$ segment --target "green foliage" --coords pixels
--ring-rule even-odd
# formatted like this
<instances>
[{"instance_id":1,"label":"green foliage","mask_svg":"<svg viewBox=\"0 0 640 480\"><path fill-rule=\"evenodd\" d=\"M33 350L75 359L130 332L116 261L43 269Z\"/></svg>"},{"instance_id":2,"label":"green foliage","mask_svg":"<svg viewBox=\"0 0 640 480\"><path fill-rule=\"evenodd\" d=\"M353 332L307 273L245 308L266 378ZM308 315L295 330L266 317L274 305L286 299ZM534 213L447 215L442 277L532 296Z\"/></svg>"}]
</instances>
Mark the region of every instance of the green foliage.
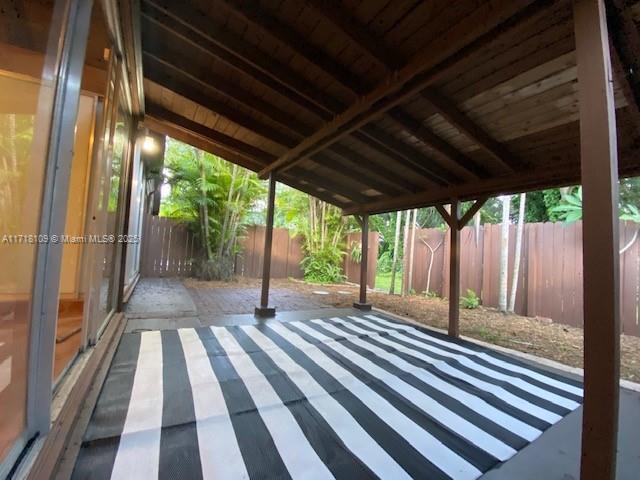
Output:
<instances>
[{"instance_id":1,"label":"green foliage","mask_svg":"<svg viewBox=\"0 0 640 480\"><path fill-rule=\"evenodd\" d=\"M248 215L254 210L258 200L264 196L265 186L254 173L227 162L220 158L168 137L165 152L165 183L169 185L170 191L162 200L160 215L170 217L182 221L198 234L205 245L206 258L196 270L201 277L207 279L229 279L233 273L233 258L238 248L238 239L242 234Z\"/></svg>"},{"instance_id":2,"label":"green foliage","mask_svg":"<svg viewBox=\"0 0 640 480\"><path fill-rule=\"evenodd\" d=\"M557 213L560 219L567 223L571 223L576 221L582 219L582 187L578 187L576 191L568 193L564 196L559 204L549 210L552 213Z\"/></svg>"},{"instance_id":3,"label":"green foliage","mask_svg":"<svg viewBox=\"0 0 640 480\"><path fill-rule=\"evenodd\" d=\"M384 273L390 273L392 270L393 258L393 254L391 250L387 250L380 255L378 259L377 266L377 271ZM397 267L396 265L396 270L401 267L400 263L399 261Z\"/></svg>"},{"instance_id":4,"label":"green foliage","mask_svg":"<svg viewBox=\"0 0 640 480\"><path fill-rule=\"evenodd\" d=\"M623 206L622 211L622 215L619 217L623 220L627 220L635 222L640 224L640 210L637 205L628 204L628 205Z\"/></svg>"},{"instance_id":5,"label":"green foliage","mask_svg":"<svg viewBox=\"0 0 640 480\"><path fill-rule=\"evenodd\" d=\"M351 246L350 247L350 257L353 262L358 264L361 263L362 259L362 246L360 242L352 242Z\"/></svg>"},{"instance_id":6,"label":"green foliage","mask_svg":"<svg viewBox=\"0 0 640 480\"><path fill-rule=\"evenodd\" d=\"M344 276L342 272L342 254L338 249L327 247L320 250L307 254L301 263L304 274L305 280L316 283L336 283L344 280Z\"/></svg>"},{"instance_id":7,"label":"green foliage","mask_svg":"<svg viewBox=\"0 0 640 480\"><path fill-rule=\"evenodd\" d=\"M475 292L471 289L467 289L466 296L461 296L460 301L461 306L466 309L475 309L479 307L480 303L480 299Z\"/></svg>"},{"instance_id":8,"label":"green foliage","mask_svg":"<svg viewBox=\"0 0 640 480\"><path fill-rule=\"evenodd\" d=\"M427 298L439 298L439 296L437 292L435 291L428 291L424 293Z\"/></svg>"},{"instance_id":9,"label":"green foliage","mask_svg":"<svg viewBox=\"0 0 640 480\"><path fill-rule=\"evenodd\" d=\"M305 274L305 280L324 283L343 281L342 265L346 247L344 240L345 234L350 230L360 229L354 221L342 215L341 209L301 192L282 185L276 196L276 225L288 228L296 235L302 236L305 257L301 265Z\"/></svg>"}]
</instances>

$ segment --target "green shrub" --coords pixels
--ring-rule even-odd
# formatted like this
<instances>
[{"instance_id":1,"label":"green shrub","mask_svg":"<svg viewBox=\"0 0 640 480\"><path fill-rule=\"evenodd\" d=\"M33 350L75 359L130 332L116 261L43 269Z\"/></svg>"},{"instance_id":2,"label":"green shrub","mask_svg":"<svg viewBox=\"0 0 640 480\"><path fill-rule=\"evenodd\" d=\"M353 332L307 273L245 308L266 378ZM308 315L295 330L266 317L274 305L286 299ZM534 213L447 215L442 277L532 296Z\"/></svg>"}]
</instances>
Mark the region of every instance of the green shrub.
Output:
<instances>
[{"instance_id":1,"label":"green shrub","mask_svg":"<svg viewBox=\"0 0 640 480\"><path fill-rule=\"evenodd\" d=\"M343 281L344 277L342 269L342 253L338 249L334 249L326 246L325 248L317 252L308 255L302 260L301 264L304 274L305 280L315 283L335 283Z\"/></svg>"},{"instance_id":2,"label":"green shrub","mask_svg":"<svg viewBox=\"0 0 640 480\"><path fill-rule=\"evenodd\" d=\"M475 292L471 289L467 289L467 295L461 297L460 302L463 308L468 309L477 309L480 304L480 299Z\"/></svg>"},{"instance_id":3,"label":"green shrub","mask_svg":"<svg viewBox=\"0 0 640 480\"><path fill-rule=\"evenodd\" d=\"M390 273L392 269L393 260L392 256L392 252L387 250L387 251L383 252L378 259L377 264L377 271L384 273Z\"/></svg>"}]
</instances>

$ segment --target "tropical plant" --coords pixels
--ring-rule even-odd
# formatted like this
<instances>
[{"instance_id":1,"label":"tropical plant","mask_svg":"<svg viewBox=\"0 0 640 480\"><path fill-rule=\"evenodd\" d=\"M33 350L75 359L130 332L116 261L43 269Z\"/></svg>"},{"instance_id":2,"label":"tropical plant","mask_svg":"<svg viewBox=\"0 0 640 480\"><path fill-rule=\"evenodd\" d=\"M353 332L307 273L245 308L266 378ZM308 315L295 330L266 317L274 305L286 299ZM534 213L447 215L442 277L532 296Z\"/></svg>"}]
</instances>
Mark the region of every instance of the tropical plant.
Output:
<instances>
[{"instance_id":1,"label":"tropical plant","mask_svg":"<svg viewBox=\"0 0 640 480\"><path fill-rule=\"evenodd\" d=\"M480 303L480 299L477 295L473 289L467 289L466 295L460 298L460 303L464 309L475 309L479 307Z\"/></svg>"},{"instance_id":2,"label":"tropical plant","mask_svg":"<svg viewBox=\"0 0 640 480\"><path fill-rule=\"evenodd\" d=\"M560 203L549 210L550 212L558 214L560 219L567 223L571 223L576 221L582 219L582 187L578 187L576 191L567 193L562 199Z\"/></svg>"},{"instance_id":3,"label":"tropical plant","mask_svg":"<svg viewBox=\"0 0 640 480\"><path fill-rule=\"evenodd\" d=\"M346 246L344 240L345 234L352 229L356 229L355 222L342 215L341 209L301 192L285 186L281 186L276 196L276 224L291 229L294 234L302 236L305 258L301 264L306 280L321 283L331 283L338 282L344 279L342 267Z\"/></svg>"},{"instance_id":4,"label":"tropical plant","mask_svg":"<svg viewBox=\"0 0 640 480\"><path fill-rule=\"evenodd\" d=\"M203 244L204 258L197 266L196 273L199 277L206 279L229 279L233 273L234 257L238 249L238 240L243 232L246 218L257 202L264 195L265 187L254 173L227 162L213 155L169 138L167 142L165 157L165 181L170 187L170 193L163 198L160 215L174 218L188 224L199 236Z\"/></svg>"}]
</instances>

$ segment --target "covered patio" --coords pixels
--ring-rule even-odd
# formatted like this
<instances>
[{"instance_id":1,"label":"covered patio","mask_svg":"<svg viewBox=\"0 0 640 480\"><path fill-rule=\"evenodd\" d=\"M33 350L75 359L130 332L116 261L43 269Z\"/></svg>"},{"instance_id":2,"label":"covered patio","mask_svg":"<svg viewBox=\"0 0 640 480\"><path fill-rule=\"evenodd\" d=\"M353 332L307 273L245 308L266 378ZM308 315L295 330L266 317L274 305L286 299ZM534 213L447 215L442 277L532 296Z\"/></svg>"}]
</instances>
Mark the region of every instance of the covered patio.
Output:
<instances>
[{"instance_id":1,"label":"covered patio","mask_svg":"<svg viewBox=\"0 0 640 480\"><path fill-rule=\"evenodd\" d=\"M515 352L505 353L467 339L459 340L377 309L367 314L355 309L320 308L285 312L280 309L276 319L258 320L252 314L229 314L197 301L179 280L142 279L127 306L128 320L75 460L71 455L60 469L75 478L154 478L168 473L189 478L306 478L312 465L315 478L473 478L501 479L576 478L579 474L579 436L582 411L582 378L562 366L536 362ZM634 449L635 422L640 421L640 391L621 390L621 422L618 478L632 478L640 464ZM235 299L237 312L245 311L254 293L248 287L243 306L238 301L240 288L222 289L214 295ZM274 291L277 305L286 308L280 288ZM157 298L165 298L159 310Z\"/></svg>"},{"instance_id":2,"label":"covered patio","mask_svg":"<svg viewBox=\"0 0 640 480\"><path fill-rule=\"evenodd\" d=\"M125 0L129 65L137 75L125 78L140 101L140 123L150 136L168 135L256 172L269 183L262 282L253 314L201 316L179 292L180 315L166 307L146 318L131 313L109 324L97 349L96 373L78 416L56 431L57 443L31 472L31 477L120 478L451 478L455 479L576 478L594 480L635 478L640 466L634 439L640 419L638 393L619 388L618 176L640 175L640 30L640 2L616 0L465 1L241 1L229 0L178 2ZM491 196L581 183L583 187L584 312L585 352L583 377L556 366L459 338L460 230ZM269 289L276 182L282 182L341 208L345 215L355 215L362 229L360 289L351 309L277 310ZM366 288L369 214L428 206L436 207L451 230L448 330L437 332L394 317L368 303Z\"/></svg>"}]
</instances>

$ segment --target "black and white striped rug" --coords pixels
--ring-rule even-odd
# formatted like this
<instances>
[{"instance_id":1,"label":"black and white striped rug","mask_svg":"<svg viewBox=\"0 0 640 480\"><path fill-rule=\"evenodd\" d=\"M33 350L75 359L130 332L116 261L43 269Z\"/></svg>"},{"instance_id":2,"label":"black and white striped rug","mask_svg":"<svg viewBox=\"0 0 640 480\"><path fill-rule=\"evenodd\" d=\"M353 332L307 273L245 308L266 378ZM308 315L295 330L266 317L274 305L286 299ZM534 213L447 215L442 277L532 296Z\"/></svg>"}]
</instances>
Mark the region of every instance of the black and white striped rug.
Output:
<instances>
[{"instance_id":1,"label":"black and white striped rug","mask_svg":"<svg viewBox=\"0 0 640 480\"><path fill-rule=\"evenodd\" d=\"M88 428L74 472L74 478L148 479L339 478L384 478L473 479L506 460L582 403L581 383L465 341L453 341L444 335L389 320L377 314L283 323L273 321L262 325L151 331L123 335Z\"/></svg>"}]
</instances>

